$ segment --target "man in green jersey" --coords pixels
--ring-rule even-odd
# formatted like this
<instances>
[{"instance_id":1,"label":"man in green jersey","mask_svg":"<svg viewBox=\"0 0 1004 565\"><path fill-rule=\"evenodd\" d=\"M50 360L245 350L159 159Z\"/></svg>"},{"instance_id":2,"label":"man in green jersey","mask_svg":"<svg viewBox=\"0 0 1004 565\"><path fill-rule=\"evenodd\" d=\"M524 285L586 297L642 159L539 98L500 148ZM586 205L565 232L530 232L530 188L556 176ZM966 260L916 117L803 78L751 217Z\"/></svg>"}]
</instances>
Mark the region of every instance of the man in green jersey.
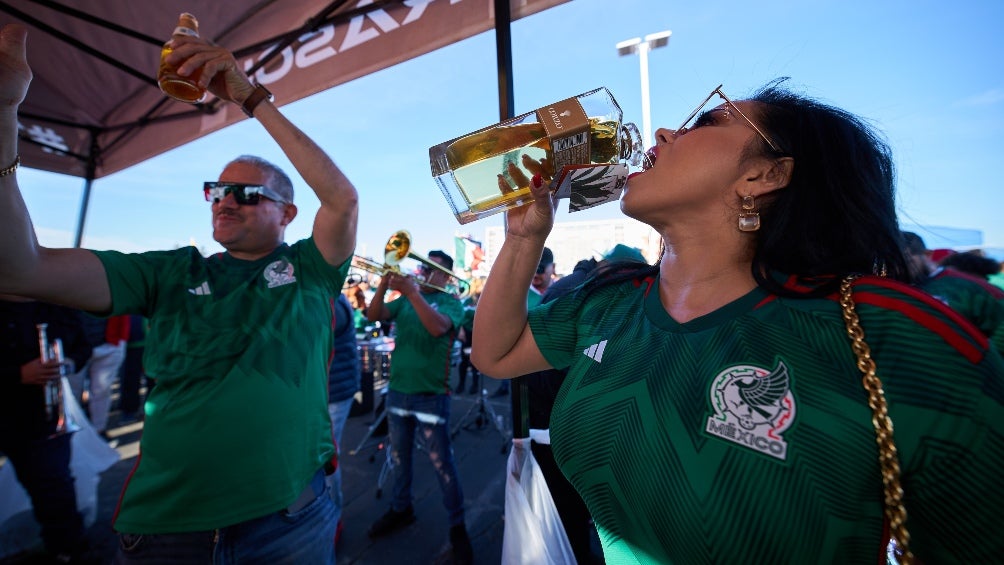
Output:
<instances>
[{"instance_id":1,"label":"man in green jersey","mask_svg":"<svg viewBox=\"0 0 1004 565\"><path fill-rule=\"evenodd\" d=\"M451 349L464 315L462 304L457 298L436 288L445 288L449 274L423 265L421 273L428 284L418 285L415 279L390 272L381 279L367 311L369 322L393 321L395 330L395 340L387 400L389 417L388 424L395 475L391 508L372 525L368 533L372 537L384 536L415 521L411 489L414 447L417 435L435 468L448 514L454 564L471 563L472 551L464 521L463 494L453 454L449 430ZM438 249L429 253L429 259L447 271L452 271L453 259ZM384 295L389 288L401 293L401 297L385 304Z\"/></svg>"},{"instance_id":2,"label":"man in green jersey","mask_svg":"<svg viewBox=\"0 0 1004 565\"><path fill-rule=\"evenodd\" d=\"M227 251L204 259L194 247L136 254L42 247L38 243L14 174L17 164L17 108L26 95L31 77L26 55L26 28L12 23L0 29L0 127L0 227L0 292L27 296L104 315L141 314L150 320L144 368L158 383L148 399L140 456L123 492L113 525L120 534L120 563L163 561L206 563L223 554L239 562L333 563L334 509L325 489L324 474L335 454L326 399L327 366L332 346L332 302L340 291L354 246L357 211L357 191L329 157L273 105L267 89L251 82L228 51L196 37L173 38L170 60L184 77L201 69L200 82L221 100L235 104L265 128L321 202L310 237L288 246L283 231L296 215L291 180L272 163L246 155L226 165L217 181L204 183L205 198L211 203L213 236Z\"/></svg>"}]
</instances>

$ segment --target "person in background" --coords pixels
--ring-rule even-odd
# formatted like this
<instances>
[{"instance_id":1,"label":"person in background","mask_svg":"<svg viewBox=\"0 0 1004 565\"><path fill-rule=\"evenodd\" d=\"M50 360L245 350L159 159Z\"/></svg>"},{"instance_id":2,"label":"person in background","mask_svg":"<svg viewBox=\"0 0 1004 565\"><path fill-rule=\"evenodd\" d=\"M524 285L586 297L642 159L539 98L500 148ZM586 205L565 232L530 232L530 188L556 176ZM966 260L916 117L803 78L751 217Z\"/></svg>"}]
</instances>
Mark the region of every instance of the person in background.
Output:
<instances>
[{"instance_id":1,"label":"person in background","mask_svg":"<svg viewBox=\"0 0 1004 565\"><path fill-rule=\"evenodd\" d=\"M528 308L533 308L540 304L543 295L553 282L555 274L555 267L553 253L549 248L544 247L534 275L528 290L527 301Z\"/></svg>"},{"instance_id":2,"label":"person in background","mask_svg":"<svg viewBox=\"0 0 1004 565\"><path fill-rule=\"evenodd\" d=\"M461 343L461 357L458 367L458 382L453 392L459 394L463 393L468 375L470 372L471 381L468 394L481 394L480 377L477 368L470 363L470 350L472 345L473 325L474 314L476 309L477 295L472 295L464 304L464 314L458 334L458 339Z\"/></svg>"},{"instance_id":3,"label":"person in background","mask_svg":"<svg viewBox=\"0 0 1004 565\"><path fill-rule=\"evenodd\" d=\"M332 349L332 306L345 280L355 243L358 195L353 185L323 150L279 111L266 88L251 82L228 50L196 37L173 36L168 60L183 77L199 72L199 82L222 102L256 120L269 134L320 202L309 237L289 245L284 242L285 229L297 214L291 179L278 167L259 157L243 155L226 164L218 178L199 187L211 215L214 238L226 251L206 258L194 247L134 254L77 248L53 249L39 245L17 183L18 145L17 109L25 98L32 75L26 51L27 28L8 23L0 29L0 155L0 291L58 303L99 315L144 314L150 321L143 367L158 382L149 398L137 464L124 487L113 526L119 534L118 563L210 563L220 553L237 562L334 563L334 543L316 543L334 538L336 524L324 477L335 454L327 405L327 378Z\"/></svg>"},{"instance_id":4,"label":"person in background","mask_svg":"<svg viewBox=\"0 0 1004 565\"><path fill-rule=\"evenodd\" d=\"M365 333L368 322L366 318L367 301L364 288L365 282L353 286L341 294L346 295L353 311L353 322L356 333Z\"/></svg>"},{"instance_id":5,"label":"person in background","mask_svg":"<svg viewBox=\"0 0 1004 565\"><path fill-rule=\"evenodd\" d=\"M931 254L924 241L917 233L902 231L904 250L908 257L913 281L918 287L945 303L977 327L1000 351L1004 351L1004 291L990 284L985 278L947 266L945 262L968 253L954 253L944 258L940 266L931 259Z\"/></svg>"},{"instance_id":6,"label":"person in background","mask_svg":"<svg viewBox=\"0 0 1004 565\"><path fill-rule=\"evenodd\" d=\"M107 433L107 427L112 398L112 389L126 355L126 345L130 331L130 317L126 315L112 316L106 319L84 314L84 323L88 337L93 349L90 361L69 379L71 386L83 405L83 389L86 381L88 394L86 404L90 421L95 431L106 440L110 439Z\"/></svg>"},{"instance_id":7,"label":"person in background","mask_svg":"<svg viewBox=\"0 0 1004 565\"><path fill-rule=\"evenodd\" d=\"M942 259L939 264L941 267L951 268L978 278L982 280L988 281L989 277L1001 273L1001 264L992 258L983 255L976 251L968 251L951 254Z\"/></svg>"},{"instance_id":8,"label":"person in background","mask_svg":"<svg viewBox=\"0 0 1004 565\"><path fill-rule=\"evenodd\" d=\"M126 352L120 373L120 413L119 424L127 424L137 421L142 417L140 391L144 383L145 377L142 364L147 320L141 316L133 314L129 318L129 335L126 347ZM147 382L148 395L153 382Z\"/></svg>"},{"instance_id":9,"label":"person in background","mask_svg":"<svg viewBox=\"0 0 1004 565\"><path fill-rule=\"evenodd\" d=\"M359 362L353 309L347 297L340 293L334 305L334 339L333 343L334 353L328 372L328 408L336 451L336 457L340 455L341 440L345 425L353 404L355 393L360 389L361 373ZM338 525L335 536L335 544L339 541L343 529L342 510L342 478L341 465L337 465L333 473L327 476L327 482L335 508L335 514Z\"/></svg>"},{"instance_id":10,"label":"person in background","mask_svg":"<svg viewBox=\"0 0 1004 565\"><path fill-rule=\"evenodd\" d=\"M796 93L773 81L747 99L732 101L719 85L677 129L658 128L644 168L628 177L620 202L623 213L656 229L665 247L658 264L596 277L577 290L527 312L524 294L553 223L556 201L548 190L546 163L523 162L534 202L507 212L507 233L477 307L472 361L486 374L503 379L549 368L569 370L551 415L550 436L556 462L588 505L608 563L873 563L883 560L892 535L911 544L896 546L925 563L978 563L999 561L1004 549L997 518L1004 501L1004 486L996 480L1004 463L1004 360L983 335L941 302L911 286L897 221L892 152L867 122L845 111ZM876 375L863 380L865 344Z\"/></svg>"},{"instance_id":11,"label":"person in background","mask_svg":"<svg viewBox=\"0 0 1004 565\"><path fill-rule=\"evenodd\" d=\"M998 263L1000 270L996 274L992 274L986 278L989 282L996 287L1004 290L1004 263Z\"/></svg>"},{"instance_id":12,"label":"person in background","mask_svg":"<svg viewBox=\"0 0 1004 565\"><path fill-rule=\"evenodd\" d=\"M387 535L415 522L411 490L415 440L421 441L435 470L447 512L454 565L472 563L473 553L465 523L464 497L450 439L450 357L456 334L463 318L463 307L456 297L426 285L419 286L413 278L389 272L381 280L366 312L369 322L393 322L396 329L395 345L387 396L389 438L394 466L393 492L390 509L372 524L367 534L374 538ZM443 288L448 282L447 272L422 265L422 274L428 283ZM453 269L453 259L443 251L435 250L428 253L428 259L449 272ZM388 289L399 292L399 299L384 303L384 296Z\"/></svg>"},{"instance_id":13,"label":"person in background","mask_svg":"<svg viewBox=\"0 0 1004 565\"><path fill-rule=\"evenodd\" d=\"M71 372L73 366L84 366L91 356L92 349L86 338L81 313L69 308L7 295L0 295L0 421L0 450L12 465L18 480L27 492L32 502L34 516L40 527L44 547L55 563L77 563L88 559L83 517L78 510L74 480L70 470L72 433L57 433L57 419L49 416L45 399L46 386L62 386L61 375ZM66 362L62 367L54 360L42 362L37 324L47 324L46 332L49 343L58 338L62 341ZM50 405L49 410L59 409Z\"/></svg>"}]
</instances>

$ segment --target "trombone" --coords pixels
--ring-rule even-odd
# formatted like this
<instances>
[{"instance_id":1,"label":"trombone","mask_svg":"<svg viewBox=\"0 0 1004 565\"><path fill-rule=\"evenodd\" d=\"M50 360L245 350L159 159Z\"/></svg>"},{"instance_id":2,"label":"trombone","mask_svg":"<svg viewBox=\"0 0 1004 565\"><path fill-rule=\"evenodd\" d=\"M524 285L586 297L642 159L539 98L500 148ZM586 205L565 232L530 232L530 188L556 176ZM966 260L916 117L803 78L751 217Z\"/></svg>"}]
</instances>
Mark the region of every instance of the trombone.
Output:
<instances>
[{"instance_id":1,"label":"trombone","mask_svg":"<svg viewBox=\"0 0 1004 565\"><path fill-rule=\"evenodd\" d=\"M391 235L385 247L384 263L381 264L374 260L356 255L352 258L352 267L382 276L391 273L412 278L419 286L448 293L460 298L465 296L470 291L470 283L455 274L450 270L427 258L421 256L411 251L411 234L406 230L400 230ZM450 282L443 285L434 284L421 275L407 275L402 272L399 265L404 259L412 259L433 270L447 274L450 278Z\"/></svg>"}]
</instances>

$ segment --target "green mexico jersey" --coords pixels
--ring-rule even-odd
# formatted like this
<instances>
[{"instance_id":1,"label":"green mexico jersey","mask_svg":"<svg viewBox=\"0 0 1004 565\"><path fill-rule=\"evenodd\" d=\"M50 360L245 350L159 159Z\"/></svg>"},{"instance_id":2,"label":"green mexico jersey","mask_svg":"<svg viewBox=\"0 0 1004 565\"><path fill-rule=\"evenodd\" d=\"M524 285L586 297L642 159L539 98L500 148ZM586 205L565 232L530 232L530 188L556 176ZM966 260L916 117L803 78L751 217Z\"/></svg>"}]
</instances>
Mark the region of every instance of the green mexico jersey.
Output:
<instances>
[{"instance_id":1,"label":"green mexico jersey","mask_svg":"<svg viewBox=\"0 0 1004 565\"><path fill-rule=\"evenodd\" d=\"M1004 352L1004 291L964 273L950 269L939 268L919 286L923 290L947 304L980 329L1000 351Z\"/></svg>"},{"instance_id":2,"label":"green mexico jersey","mask_svg":"<svg viewBox=\"0 0 1004 565\"><path fill-rule=\"evenodd\" d=\"M392 390L406 394L418 394L429 393L444 394L450 391L449 379L451 366L451 350L458 330L464 320L464 309L462 303L451 295L441 292L421 293L422 298L435 310L451 320L453 327L442 336L432 336L422 324L416 311L407 298L401 297L386 304L395 327L395 346L392 356L389 386Z\"/></svg>"},{"instance_id":3,"label":"green mexico jersey","mask_svg":"<svg viewBox=\"0 0 1004 565\"><path fill-rule=\"evenodd\" d=\"M319 468L332 459L334 449L327 407L327 370L332 351L332 301L337 297L348 268L348 262L337 268L327 264L310 238L288 246L284 244L262 260L242 261L223 253L204 259L194 247L138 254L97 252L107 272L115 313L138 313L150 318L143 368L157 383L146 403L146 421L136 467L126 485L115 522L116 530L131 533L169 533L219 528L278 511L293 502Z\"/></svg>"},{"instance_id":4,"label":"green mexico jersey","mask_svg":"<svg viewBox=\"0 0 1004 565\"><path fill-rule=\"evenodd\" d=\"M834 299L780 298L758 289L713 313L680 325L668 316L659 299L657 277L608 285L591 293L572 293L530 312L530 325L538 347L553 366L570 369L551 414L551 437L556 461L587 503L600 536L607 564L662 563L875 563L884 561L883 493L872 414L838 304ZM988 563L1004 555L998 512L1004 504L1004 487L998 479L1004 464L1004 361L982 336L930 296L893 281L868 276L854 285L858 313L887 397L900 458L913 550L924 562Z\"/></svg>"}]
</instances>

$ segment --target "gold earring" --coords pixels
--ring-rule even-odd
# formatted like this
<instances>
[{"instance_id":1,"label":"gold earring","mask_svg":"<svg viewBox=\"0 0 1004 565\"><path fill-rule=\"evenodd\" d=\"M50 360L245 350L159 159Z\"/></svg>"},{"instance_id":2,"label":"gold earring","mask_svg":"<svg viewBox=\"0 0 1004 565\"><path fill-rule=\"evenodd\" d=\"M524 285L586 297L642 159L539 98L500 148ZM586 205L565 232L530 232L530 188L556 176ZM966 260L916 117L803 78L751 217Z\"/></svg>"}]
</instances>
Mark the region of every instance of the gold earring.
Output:
<instances>
[{"instance_id":1,"label":"gold earring","mask_svg":"<svg viewBox=\"0 0 1004 565\"><path fill-rule=\"evenodd\" d=\"M742 211L738 217L738 229L743 232L752 232L760 229L760 217L759 213L756 209L754 198L752 195L743 196L741 205Z\"/></svg>"}]
</instances>

